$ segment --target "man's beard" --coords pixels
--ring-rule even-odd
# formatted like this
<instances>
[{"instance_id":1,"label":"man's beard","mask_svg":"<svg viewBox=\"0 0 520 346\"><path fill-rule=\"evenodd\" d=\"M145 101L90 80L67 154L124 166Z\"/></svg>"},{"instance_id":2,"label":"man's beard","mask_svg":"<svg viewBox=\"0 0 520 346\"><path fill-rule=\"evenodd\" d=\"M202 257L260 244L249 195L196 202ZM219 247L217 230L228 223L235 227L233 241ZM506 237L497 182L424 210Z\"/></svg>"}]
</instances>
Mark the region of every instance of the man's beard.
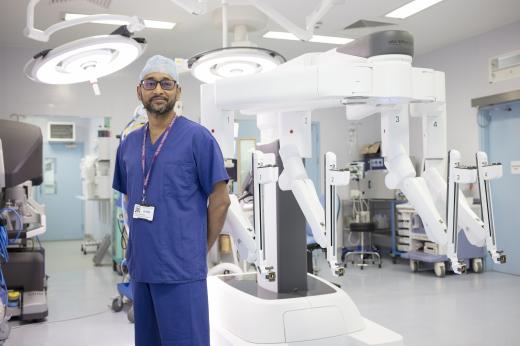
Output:
<instances>
[{"instance_id":1,"label":"man's beard","mask_svg":"<svg viewBox=\"0 0 520 346\"><path fill-rule=\"evenodd\" d=\"M143 102L143 105L146 110L150 113L154 114L159 117L168 115L173 109L175 104L175 99L168 101L164 104L161 106L156 106L152 105L154 98L152 98L147 102ZM156 100L158 98L160 99L167 100L166 98L158 97L155 97Z\"/></svg>"}]
</instances>

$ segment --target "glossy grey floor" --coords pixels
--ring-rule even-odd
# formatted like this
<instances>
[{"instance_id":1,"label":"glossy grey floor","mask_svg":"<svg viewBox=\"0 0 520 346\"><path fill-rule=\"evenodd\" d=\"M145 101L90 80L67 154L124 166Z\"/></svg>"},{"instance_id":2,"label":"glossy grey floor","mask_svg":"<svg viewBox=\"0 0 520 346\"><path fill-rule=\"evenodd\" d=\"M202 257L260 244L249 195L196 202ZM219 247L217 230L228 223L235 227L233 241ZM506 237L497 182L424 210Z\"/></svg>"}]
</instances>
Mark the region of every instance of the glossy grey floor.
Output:
<instances>
[{"instance_id":1,"label":"glossy grey floor","mask_svg":"<svg viewBox=\"0 0 520 346\"><path fill-rule=\"evenodd\" d=\"M381 270L372 266L363 270L348 267L346 276L340 279L331 278L321 253L318 257L321 276L339 284L348 292L364 316L403 335L407 346L447 345L451 346L468 345L520 345L520 277L492 272L459 276L449 275L444 278L436 278L432 272L410 273L406 262L395 264L386 259ZM21 326L14 322L7 346L80 346L93 345L122 346L133 345L133 325L129 323L125 313L112 313L108 306L116 293L115 284L121 280L109 267L93 267L91 256L82 256L79 242L53 242L44 244L47 250L47 271L50 276L48 296L49 302L49 316L46 322Z\"/></svg>"}]
</instances>

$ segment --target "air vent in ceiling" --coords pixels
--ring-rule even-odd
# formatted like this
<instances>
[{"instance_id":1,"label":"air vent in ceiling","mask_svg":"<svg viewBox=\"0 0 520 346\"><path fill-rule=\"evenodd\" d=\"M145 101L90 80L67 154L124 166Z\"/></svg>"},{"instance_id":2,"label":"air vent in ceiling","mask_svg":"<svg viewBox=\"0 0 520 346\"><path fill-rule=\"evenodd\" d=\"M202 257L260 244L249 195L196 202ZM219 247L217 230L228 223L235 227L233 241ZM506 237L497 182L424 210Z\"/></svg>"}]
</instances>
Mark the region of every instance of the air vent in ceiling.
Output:
<instances>
[{"instance_id":1,"label":"air vent in ceiling","mask_svg":"<svg viewBox=\"0 0 520 346\"><path fill-rule=\"evenodd\" d=\"M378 27L396 25L393 23L383 22L367 20L359 20L345 27L344 30L354 29L373 28Z\"/></svg>"},{"instance_id":2,"label":"air vent in ceiling","mask_svg":"<svg viewBox=\"0 0 520 346\"><path fill-rule=\"evenodd\" d=\"M520 49L512 52L507 53L496 56L489 59L489 79L490 83L493 83L520 77Z\"/></svg>"}]
</instances>

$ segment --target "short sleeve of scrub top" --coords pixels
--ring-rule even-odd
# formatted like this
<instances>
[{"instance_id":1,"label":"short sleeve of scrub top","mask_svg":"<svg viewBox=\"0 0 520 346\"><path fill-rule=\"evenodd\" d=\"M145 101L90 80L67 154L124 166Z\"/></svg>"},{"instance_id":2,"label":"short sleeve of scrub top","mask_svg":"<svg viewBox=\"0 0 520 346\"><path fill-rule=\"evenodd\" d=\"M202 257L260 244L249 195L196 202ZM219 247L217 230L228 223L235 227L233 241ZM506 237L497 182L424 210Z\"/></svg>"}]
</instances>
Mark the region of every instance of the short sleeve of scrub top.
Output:
<instances>
[{"instance_id":1,"label":"short sleeve of scrub top","mask_svg":"<svg viewBox=\"0 0 520 346\"><path fill-rule=\"evenodd\" d=\"M113 182L113 189L127 195L127 178L125 166L122 157L122 150L123 142L121 142L118 147L117 152L116 158L114 175Z\"/></svg>"},{"instance_id":2,"label":"short sleeve of scrub top","mask_svg":"<svg viewBox=\"0 0 520 346\"><path fill-rule=\"evenodd\" d=\"M202 189L208 197L212 192L215 184L221 181L228 181L229 177L225 169L224 160L219 145L209 131L203 128L198 136L194 136L193 147L199 181Z\"/></svg>"}]
</instances>

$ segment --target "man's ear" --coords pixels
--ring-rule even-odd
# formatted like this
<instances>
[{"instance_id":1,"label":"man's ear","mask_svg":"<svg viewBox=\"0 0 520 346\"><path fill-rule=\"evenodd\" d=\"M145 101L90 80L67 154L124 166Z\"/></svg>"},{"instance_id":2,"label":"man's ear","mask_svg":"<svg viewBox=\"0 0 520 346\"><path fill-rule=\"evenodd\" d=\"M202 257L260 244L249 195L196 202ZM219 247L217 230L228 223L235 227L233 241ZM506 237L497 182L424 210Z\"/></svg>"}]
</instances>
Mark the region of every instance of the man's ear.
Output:
<instances>
[{"instance_id":1,"label":"man's ear","mask_svg":"<svg viewBox=\"0 0 520 346\"><path fill-rule=\"evenodd\" d=\"M141 86L140 88L139 84L136 88L136 92L137 94L138 100L142 102Z\"/></svg>"}]
</instances>

